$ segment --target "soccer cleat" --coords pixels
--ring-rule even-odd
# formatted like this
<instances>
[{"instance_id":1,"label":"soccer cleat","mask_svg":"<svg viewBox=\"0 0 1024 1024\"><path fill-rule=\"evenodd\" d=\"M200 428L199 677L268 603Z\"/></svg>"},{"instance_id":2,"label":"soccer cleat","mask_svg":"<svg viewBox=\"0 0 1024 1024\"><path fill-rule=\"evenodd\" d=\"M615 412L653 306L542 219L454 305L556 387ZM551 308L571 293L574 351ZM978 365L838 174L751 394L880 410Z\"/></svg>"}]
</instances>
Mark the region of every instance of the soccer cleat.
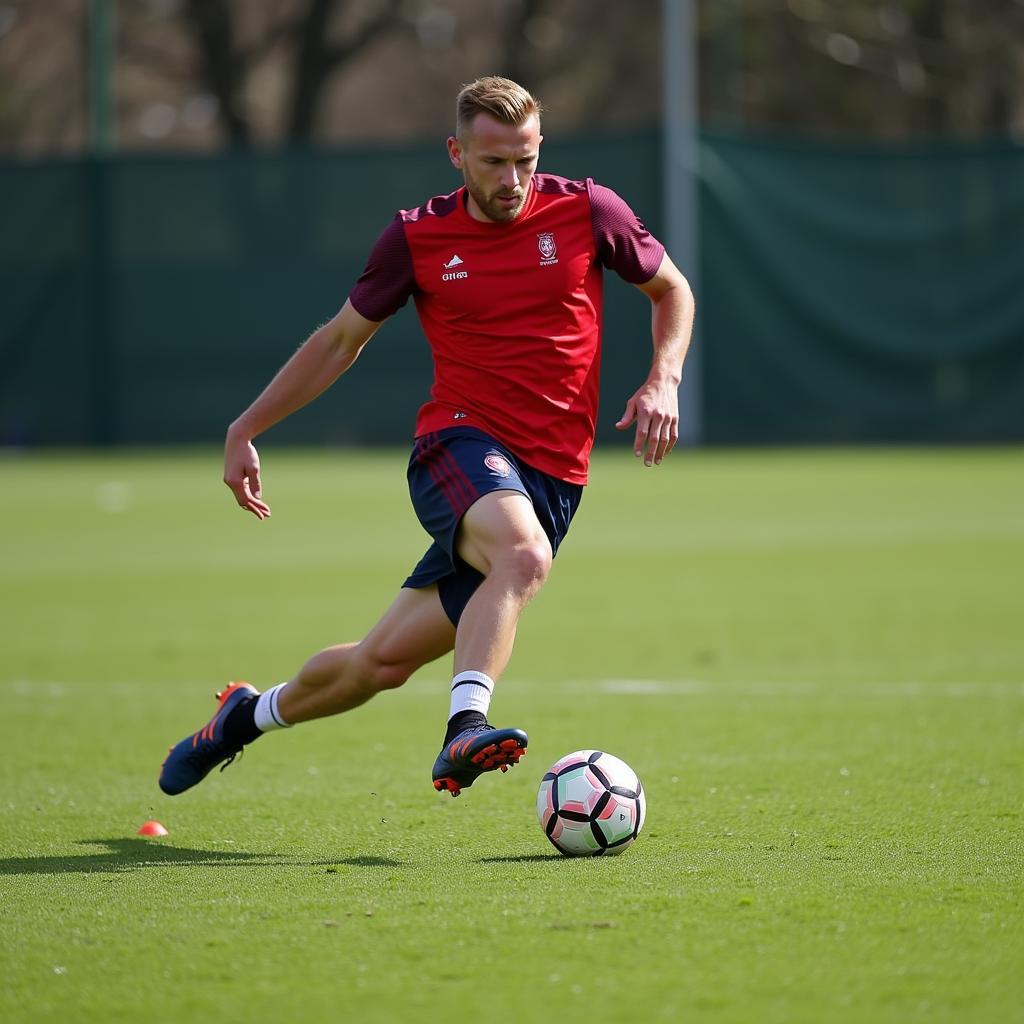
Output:
<instances>
[{"instance_id":1,"label":"soccer cleat","mask_svg":"<svg viewBox=\"0 0 1024 1024\"><path fill-rule=\"evenodd\" d=\"M462 789L470 787L480 774L500 768L504 772L517 763L526 752L528 738L525 732L516 728L494 729L486 725L466 729L455 736L440 752L433 767L433 786L440 792L449 791L453 797L458 797Z\"/></svg>"},{"instance_id":2,"label":"soccer cleat","mask_svg":"<svg viewBox=\"0 0 1024 1024\"><path fill-rule=\"evenodd\" d=\"M230 764L240 751L240 747L233 749L223 741L224 723L231 711L244 700L258 696L259 691L246 682L232 682L224 690L217 694L218 708L211 720L199 731L181 741L170 750L161 767L159 785L162 791L169 795L177 795L199 783L211 770L223 761Z\"/></svg>"}]
</instances>

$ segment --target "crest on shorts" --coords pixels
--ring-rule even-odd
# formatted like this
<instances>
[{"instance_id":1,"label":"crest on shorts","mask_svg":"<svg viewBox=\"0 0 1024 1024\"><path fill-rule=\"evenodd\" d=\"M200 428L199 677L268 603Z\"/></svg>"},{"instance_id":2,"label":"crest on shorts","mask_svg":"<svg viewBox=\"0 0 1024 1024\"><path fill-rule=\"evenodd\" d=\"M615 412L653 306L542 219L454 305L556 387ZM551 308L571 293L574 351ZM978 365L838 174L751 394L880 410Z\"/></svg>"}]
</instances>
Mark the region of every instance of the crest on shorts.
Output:
<instances>
[{"instance_id":1,"label":"crest on shorts","mask_svg":"<svg viewBox=\"0 0 1024 1024\"><path fill-rule=\"evenodd\" d=\"M557 252L557 247L555 241L554 234L549 232L538 233L538 248L542 259L541 261L543 265L549 262L556 262Z\"/></svg>"},{"instance_id":2,"label":"crest on shorts","mask_svg":"<svg viewBox=\"0 0 1024 1024\"><path fill-rule=\"evenodd\" d=\"M511 466L505 457L495 451L487 453L484 459L484 465L494 474L500 477L505 478L510 476L512 472Z\"/></svg>"}]
</instances>

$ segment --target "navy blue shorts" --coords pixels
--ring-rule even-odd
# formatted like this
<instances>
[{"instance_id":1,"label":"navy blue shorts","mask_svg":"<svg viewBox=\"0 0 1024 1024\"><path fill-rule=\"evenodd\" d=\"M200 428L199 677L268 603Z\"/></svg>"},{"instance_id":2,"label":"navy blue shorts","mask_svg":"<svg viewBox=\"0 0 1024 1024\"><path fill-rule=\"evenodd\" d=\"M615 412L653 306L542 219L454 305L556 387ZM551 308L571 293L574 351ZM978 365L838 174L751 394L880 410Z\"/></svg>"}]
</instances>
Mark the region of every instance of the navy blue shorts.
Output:
<instances>
[{"instance_id":1,"label":"navy blue shorts","mask_svg":"<svg viewBox=\"0 0 1024 1024\"><path fill-rule=\"evenodd\" d=\"M583 487L554 478L519 461L511 452L488 434L472 428L452 427L416 438L407 473L411 499L418 518L434 542L402 586L416 589L437 583L444 611L456 626L467 603L484 576L458 556L454 549L457 529L463 515L478 498L497 490L516 490L531 499L536 515L556 554L581 499Z\"/></svg>"}]
</instances>

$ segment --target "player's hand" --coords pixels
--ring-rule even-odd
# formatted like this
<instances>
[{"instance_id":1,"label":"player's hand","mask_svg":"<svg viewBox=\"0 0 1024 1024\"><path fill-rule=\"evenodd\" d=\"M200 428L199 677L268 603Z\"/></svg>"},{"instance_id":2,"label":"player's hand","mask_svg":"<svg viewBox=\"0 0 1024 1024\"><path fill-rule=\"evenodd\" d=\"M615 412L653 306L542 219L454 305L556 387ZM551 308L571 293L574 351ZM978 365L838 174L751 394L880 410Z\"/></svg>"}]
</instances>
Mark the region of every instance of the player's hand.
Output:
<instances>
[{"instance_id":1,"label":"player's hand","mask_svg":"<svg viewBox=\"0 0 1024 1024\"><path fill-rule=\"evenodd\" d=\"M673 448L678 440L678 393L676 385L668 381L649 380L627 401L624 413L615 426L620 430L625 430L635 423L634 454L638 457L643 457L647 467L660 463Z\"/></svg>"},{"instance_id":2,"label":"player's hand","mask_svg":"<svg viewBox=\"0 0 1024 1024\"><path fill-rule=\"evenodd\" d=\"M246 438L236 437L229 431L225 446L224 482L232 491L239 506L251 512L260 520L271 516L270 508L262 499L262 491L260 477L260 463L258 454L250 439Z\"/></svg>"}]
</instances>

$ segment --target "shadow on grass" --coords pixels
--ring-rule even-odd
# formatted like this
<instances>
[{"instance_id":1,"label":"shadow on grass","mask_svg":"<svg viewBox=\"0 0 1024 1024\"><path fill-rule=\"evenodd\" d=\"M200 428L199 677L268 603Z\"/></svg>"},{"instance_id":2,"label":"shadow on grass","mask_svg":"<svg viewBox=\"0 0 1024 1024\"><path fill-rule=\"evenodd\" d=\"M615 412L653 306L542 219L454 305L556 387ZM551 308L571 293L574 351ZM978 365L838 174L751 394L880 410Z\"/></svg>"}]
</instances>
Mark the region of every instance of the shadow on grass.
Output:
<instances>
[{"instance_id":1,"label":"shadow on grass","mask_svg":"<svg viewBox=\"0 0 1024 1024\"><path fill-rule=\"evenodd\" d=\"M509 864L513 863L552 862L560 862L565 860L566 858L556 852L552 854L534 854L511 856L497 856L480 858L478 863L504 863Z\"/></svg>"},{"instance_id":2,"label":"shadow on grass","mask_svg":"<svg viewBox=\"0 0 1024 1024\"><path fill-rule=\"evenodd\" d=\"M301 861L280 854L254 853L181 848L141 838L99 839L78 840L77 845L106 847L106 851L71 855L0 858L0 876L69 873L119 873L148 868L184 866L211 867L248 867L287 866L335 868L342 865L356 867L401 867L401 862L374 856L359 856Z\"/></svg>"},{"instance_id":3,"label":"shadow on grass","mask_svg":"<svg viewBox=\"0 0 1024 1024\"><path fill-rule=\"evenodd\" d=\"M403 867L403 862L388 858L370 855L364 855L332 860L321 860L314 862L310 862L309 866L325 865L329 868L341 865L360 867Z\"/></svg>"}]
</instances>

